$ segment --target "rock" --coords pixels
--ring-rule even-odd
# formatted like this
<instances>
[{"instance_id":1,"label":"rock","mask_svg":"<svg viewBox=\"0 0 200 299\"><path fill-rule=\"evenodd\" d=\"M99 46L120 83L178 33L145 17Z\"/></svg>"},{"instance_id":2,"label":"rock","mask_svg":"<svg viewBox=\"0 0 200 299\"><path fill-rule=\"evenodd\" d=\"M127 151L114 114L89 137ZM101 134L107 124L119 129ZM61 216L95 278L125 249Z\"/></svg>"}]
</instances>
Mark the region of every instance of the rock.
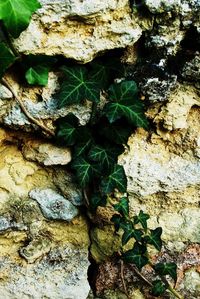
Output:
<instances>
[{"instance_id":1,"label":"rock","mask_svg":"<svg viewBox=\"0 0 200 299\"><path fill-rule=\"evenodd\" d=\"M185 64L181 73L182 77L187 80L190 81L196 82L200 82L200 60L199 53L190 61L185 63Z\"/></svg>"},{"instance_id":2,"label":"rock","mask_svg":"<svg viewBox=\"0 0 200 299\"><path fill-rule=\"evenodd\" d=\"M67 165L71 160L71 152L69 148L59 147L47 142L45 142L41 140L31 140L27 142L23 145L22 151L23 155L27 160L31 161L35 161L40 163L46 166L55 165Z\"/></svg>"},{"instance_id":3,"label":"rock","mask_svg":"<svg viewBox=\"0 0 200 299\"><path fill-rule=\"evenodd\" d=\"M184 281L183 283L188 296L189 296L188 298L194 299L198 298L198 297L200 293L200 275L195 269L191 269L185 273Z\"/></svg>"},{"instance_id":4,"label":"rock","mask_svg":"<svg viewBox=\"0 0 200 299\"><path fill-rule=\"evenodd\" d=\"M141 35L142 31L131 16L131 11L128 0L123 0L119 1L115 0L102 1L74 0L68 1L60 0L56 2L51 0L41 0L42 8L37 11L33 17L31 22L27 30L21 33L20 37L15 42L15 46L19 52L26 54L62 55L68 58L71 58L83 63L89 62L100 53L110 49L121 48L134 44L138 40Z\"/></svg>"},{"instance_id":5,"label":"rock","mask_svg":"<svg viewBox=\"0 0 200 299\"><path fill-rule=\"evenodd\" d=\"M29 192L30 199L31 198L37 201L41 208L42 212L47 219L51 219L62 220L70 221L75 217L78 215L78 211L76 207L69 201L58 193L51 189L34 189Z\"/></svg>"},{"instance_id":6,"label":"rock","mask_svg":"<svg viewBox=\"0 0 200 299\"><path fill-rule=\"evenodd\" d=\"M5 85L0 84L0 99L3 100L7 100L13 98L13 96L10 90L4 86Z\"/></svg>"},{"instance_id":7,"label":"rock","mask_svg":"<svg viewBox=\"0 0 200 299\"><path fill-rule=\"evenodd\" d=\"M6 258L0 260L1 272L1 278L0 291L7 299L32 298L36 298L40 299L45 298L58 299L56 298L64 299L68 298L73 299L86 299L90 289L87 279L87 271L89 264L87 256L87 251L85 251L71 247L62 247L52 250L40 263L36 263L31 265L20 265L13 261Z\"/></svg>"}]
</instances>

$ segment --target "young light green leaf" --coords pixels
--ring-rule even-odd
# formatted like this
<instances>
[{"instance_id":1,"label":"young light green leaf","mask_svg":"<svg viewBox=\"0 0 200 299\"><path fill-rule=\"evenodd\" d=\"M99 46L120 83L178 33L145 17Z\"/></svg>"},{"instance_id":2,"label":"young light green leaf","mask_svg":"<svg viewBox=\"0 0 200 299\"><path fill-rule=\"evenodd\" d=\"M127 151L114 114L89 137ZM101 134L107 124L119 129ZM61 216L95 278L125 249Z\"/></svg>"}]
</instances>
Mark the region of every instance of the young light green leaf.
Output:
<instances>
[{"instance_id":1,"label":"young light green leaf","mask_svg":"<svg viewBox=\"0 0 200 299\"><path fill-rule=\"evenodd\" d=\"M37 85L46 86L48 83L48 75L50 68L50 67L45 66L41 65L37 65L37 66L32 67L27 70L25 74L25 77L27 81L30 85Z\"/></svg>"},{"instance_id":2,"label":"young light green leaf","mask_svg":"<svg viewBox=\"0 0 200 299\"><path fill-rule=\"evenodd\" d=\"M140 269L147 264L148 264L148 259L145 254L146 252L146 247L143 245L141 245L137 242L135 242L133 249L130 250L124 253L122 257L125 262L127 263L131 263L135 264L138 268L139 269Z\"/></svg>"},{"instance_id":3,"label":"young light green leaf","mask_svg":"<svg viewBox=\"0 0 200 299\"><path fill-rule=\"evenodd\" d=\"M129 123L137 127L142 127L146 129L148 128L148 122L145 116L144 111L143 103L139 100L137 96L137 92L136 83L133 81L122 81L121 83L112 85L109 90L109 98L115 101L111 102L105 105L104 112L108 119L112 123L119 119L123 117L126 118Z\"/></svg>"},{"instance_id":4,"label":"young light green leaf","mask_svg":"<svg viewBox=\"0 0 200 299\"><path fill-rule=\"evenodd\" d=\"M84 187L90 183L92 179L93 173L93 166L87 161L83 158L81 157L76 159L75 159L72 164L72 168L76 171L76 176L79 182L81 187Z\"/></svg>"},{"instance_id":5,"label":"young light green leaf","mask_svg":"<svg viewBox=\"0 0 200 299\"><path fill-rule=\"evenodd\" d=\"M151 217L147 214L145 214L141 209L138 216L134 216L134 224L142 223L141 224L144 229L146 233L147 230L147 220Z\"/></svg>"},{"instance_id":6,"label":"young light green leaf","mask_svg":"<svg viewBox=\"0 0 200 299\"><path fill-rule=\"evenodd\" d=\"M121 192L123 193L126 192L127 184L127 180L124 169L121 165L119 165L115 164L109 176L102 179L101 186L100 186L102 191L104 194L108 194L114 191L115 187L116 188Z\"/></svg>"},{"instance_id":7,"label":"young light green leaf","mask_svg":"<svg viewBox=\"0 0 200 299\"><path fill-rule=\"evenodd\" d=\"M161 250L162 246L161 233L162 235L162 228L160 227L156 228L155 230L151 230L151 232L149 236L147 236L144 238L147 243L152 245L159 251Z\"/></svg>"},{"instance_id":8,"label":"young light green leaf","mask_svg":"<svg viewBox=\"0 0 200 299\"><path fill-rule=\"evenodd\" d=\"M162 295L163 295L167 288L164 283L160 280L156 280L152 283L153 285L151 291L151 293L153 296L158 297Z\"/></svg>"},{"instance_id":9,"label":"young light green leaf","mask_svg":"<svg viewBox=\"0 0 200 299\"><path fill-rule=\"evenodd\" d=\"M1 78L8 67L12 65L17 58L13 54L6 45L2 42L1 44L0 42L0 78Z\"/></svg>"},{"instance_id":10,"label":"young light green leaf","mask_svg":"<svg viewBox=\"0 0 200 299\"><path fill-rule=\"evenodd\" d=\"M114 209L119 212L122 216L127 217L128 217L129 213L129 205L128 198L124 197L122 197L119 202L119 203L114 205Z\"/></svg>"},{"instance_id":11,"label":"young light green leaf","mask_svg":"<svg viewBox=\"0 0 200 299\"><path fill-rule=\"evenodd\" d=\"M100 90L99 83L91 78L89 76L87 68L84 66L68 67L64 66L61 68L64 74L65 78L61 86L61 89L58 95L59 105L61 107L71 104L75 103L79 103L83 100L87 100L98 103L100 100Z\"/></svg>"},{"instance_id":12,"label":"young light green leaf","mask_svg":"<svg viewBox=\"0 0 200 299\"><path fill-rule=\"evenodd\" d=\"M41 7L39 1L35 0L1 0L0 3L0 20L3 20L5 26L11 35L15 38L19 36L22 31L26 29L30 22L31 17L34 12Z\"/></svg>"},{"instance_id":13,"label":"young light green leaf","mask_svg":"<svg viewBox=\"0 0 200 299\"><path fill-rule=\"evenodd\" d=\"M106 197L107 196L101 196L101 194L99 193L94 193L90 198L90 206L92 210L96 210L98 206L105 206L107 202Z\"/></svg>"},{"instance_id":14,"label":"young light green leaf","mask_svg":"<svg viewBox=\"0 0 200 299\"><path fill-rule=\"evenodd\" d=\"M155 271L160 275L170 275L176 282L177 278L177 265L174 263L159 263L154 266Z\"/></svg>"}]
</instances>

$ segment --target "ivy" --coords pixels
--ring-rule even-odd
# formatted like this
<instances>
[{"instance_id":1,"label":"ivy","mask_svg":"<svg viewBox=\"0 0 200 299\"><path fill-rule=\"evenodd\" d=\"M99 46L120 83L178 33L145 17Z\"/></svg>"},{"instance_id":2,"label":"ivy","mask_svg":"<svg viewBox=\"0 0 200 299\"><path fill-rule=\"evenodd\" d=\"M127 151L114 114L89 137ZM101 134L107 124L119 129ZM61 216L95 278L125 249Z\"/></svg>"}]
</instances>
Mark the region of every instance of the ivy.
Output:
<instances>
[{"instance_id":1,"label":"ivy","mask_svg":"<svg viewBox=\"0 0 200 299\"><path fill-rule=\"evenodd\" d=\"M149 245L153 246L160 252L162 248L162 228L148 229L148 223L149 215L141 210L138 215L130 216L126 174L123 166L117 164L119 156L127 145L129 137L138 126L148 130L149 124L145 114L145 108L143 103L140 99L136 82L126 79L125 67L117 58L102 60L98 59L86 65L65 64L60 67L62 74L60 91L55 95L57 99L59 108L75 104L82 104L86 100L92 102L92 110L90 122L84 126L80 125L78 118L70 113L56 122L57 128L55 139L57 143L71 148L72 154L72 161L69 166L84 194L87 208L94 214L98 206L106 206L110 197L114 198L116 190L124 195L113 204L114 215L111 220L115 227L116 231L121 231L121 252L117 254L125 263L132 264L137 268L140 278L144 278L139 271L148 264L161 279L148 283L151 287L151 293L155 296L160 296L167 290L172 292L177 298L181 298L164 277L168 276L177 281L177 267L175 263L162 263L152 264L148 252ZM1 32L3 36L0 42L0 77L2 78L6 70L17 61L24 73L24 78L29 85L47 86L49 71L56 65L57 59L48 56L20 55L14 47L10 36L17 38L22 31L26 29L34 12L41 7L38 0L1 0L0 7ZM28 118L50 135L55 135L51 131L38 121L33 118L23 105L21 101L14 92L12 93ZM105 103L97 109L102 93L105 98ZM126 244L132 240L132 248L126 251ZM12 89L4 79L1 80L12 92ZM116 78L124 78L116 83Z\"/></svg>"},{"instance_id":2,"label":"ivy","mask_svg":"<svg viewBox=\"0 0 200 299\"><path fill-rule=\"evenodd\" d=\"M41 7L40 3L36 0L1 0L0 5L0 20L2 20L3 21L6 28L11 35L15 38L17 38L23 30L25 30L29 24L32 15L37 9Z\"/></svg>"}]
</instances>

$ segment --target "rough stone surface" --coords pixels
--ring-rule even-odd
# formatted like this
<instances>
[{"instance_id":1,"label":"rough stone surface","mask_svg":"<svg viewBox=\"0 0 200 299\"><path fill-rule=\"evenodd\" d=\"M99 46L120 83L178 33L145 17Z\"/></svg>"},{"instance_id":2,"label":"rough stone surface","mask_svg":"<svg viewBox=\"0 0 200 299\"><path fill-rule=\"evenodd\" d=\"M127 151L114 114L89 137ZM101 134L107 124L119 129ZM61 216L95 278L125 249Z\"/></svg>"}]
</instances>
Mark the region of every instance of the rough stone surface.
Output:
<instances>
[{"instance_id":1,"label":"rough stone surface","mask_svg":"<svg viewBox=\"0 0 200 299\"><path fill-rule=\"evenodd\" d=\"M58 147L54 145L51 143L43 142L39 140L33 140L35 141L29 140L31 141L26 142L23 147L22 150L23 155L27 160L32 161L36 161L42 164L47 166L54 165L67 165L71 160L71 151L67 148Z\"/></svg>"},{"instance_id":2,"label":"rough stone surface","mask_svg":"<svg viewBox=\"0 0 200 299\"><path fill-rule=\"evenodd\" d=\"M42 212L47 219L51 219L62 220L71 221L74 217L78 215L78 211L76 207L69 201L65 198L53 190L51 189L34 189L29 192L30 199L31 198L37 201L41 208Z\"/></svg>"},{"instance_id":3,"label":"rough stone surface","mask_svg":"<svg viewBox=\"0 0 200 299\"><path fill-rule=\"evenodd\" d=\"M101 1L99 0L95 1L83 0L85 1L76 0L66 1L62 0L52 1L41 0L42 8L34 15L30 24L27 30L21 34L19 38L15 41L15 45L19 51L28 54L63 55L68 58L72 58L76 60L84 63L92 60L95 56L104 51L116 48L123 48L136 42L141 35L142 31L131 16L131 12L128 0L123 0L119 1L115 0Z\"/></svg>"}]
</instances>

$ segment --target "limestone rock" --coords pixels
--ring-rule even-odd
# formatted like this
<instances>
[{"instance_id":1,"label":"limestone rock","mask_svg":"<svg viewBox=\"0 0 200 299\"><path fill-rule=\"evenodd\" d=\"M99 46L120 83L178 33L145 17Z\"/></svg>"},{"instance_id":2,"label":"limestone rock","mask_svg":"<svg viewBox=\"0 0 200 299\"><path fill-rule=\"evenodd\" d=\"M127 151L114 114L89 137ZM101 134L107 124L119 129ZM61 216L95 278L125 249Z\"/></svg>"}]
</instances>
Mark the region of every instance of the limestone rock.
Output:
<instances>
[{"instance_id":1,"label":"limestone rock","mask_svg":"<svg viewBox=\"0 0 200 299\"><path fill-rule=\"evenodd\" d=\"M3 100L7 100L12 98L13 96L10 90L4 86L5 85L0 84L0 99Z\"/></svg>"},{"instance_id":2,"label":"limestone rock","mask_svg":"<svg viewBox=\"0 0 200 299\"><path fill-rule=\"evenodd\" d=\"M23 155L27 160L31 161L35 161L47 166L54 165L67 165L71 160L71 151L67 148L58 147L50 143L39 140L30 141L31 141L26 142L23 147L22 150Z\"/></svg>"},{"instance_id":3,"label":"limestone rock","mask_svg":"<svg viewBox=\"0 0 200 299\"><path fill-rule=\"evenodd\" d=\"M19 52L26 54L62 55L68 58L71 58L83 63L90 61L100 53L110 49L119 48L124 48L129 45L133 44L138 40L142 33L140 28L131 16L131 12L128 0L120 0L122 1L113 0L103 1L99 0L95 1L83 0L85 1L75 0L68 1L60 0L56 1L48 0L41 0L42 8L37 11L32 20L27 30L21 34L19 38L14 42Z\"/></svg>"},{"instance_id":4,"label":"limestone rock","mask_svg":"<svg viewBox=\"0 0 200 299\"><path fill-rule=\"evenodd\" d=\"M51 219L62 220L71 221L74 217L78 215L78 211L76 207L69 201L65 198L53 190L51 189L32 189L29 194L30 198L31 198L37 201L41 208L42 212L47 219Z\"/></svg>"}]
</instances>

